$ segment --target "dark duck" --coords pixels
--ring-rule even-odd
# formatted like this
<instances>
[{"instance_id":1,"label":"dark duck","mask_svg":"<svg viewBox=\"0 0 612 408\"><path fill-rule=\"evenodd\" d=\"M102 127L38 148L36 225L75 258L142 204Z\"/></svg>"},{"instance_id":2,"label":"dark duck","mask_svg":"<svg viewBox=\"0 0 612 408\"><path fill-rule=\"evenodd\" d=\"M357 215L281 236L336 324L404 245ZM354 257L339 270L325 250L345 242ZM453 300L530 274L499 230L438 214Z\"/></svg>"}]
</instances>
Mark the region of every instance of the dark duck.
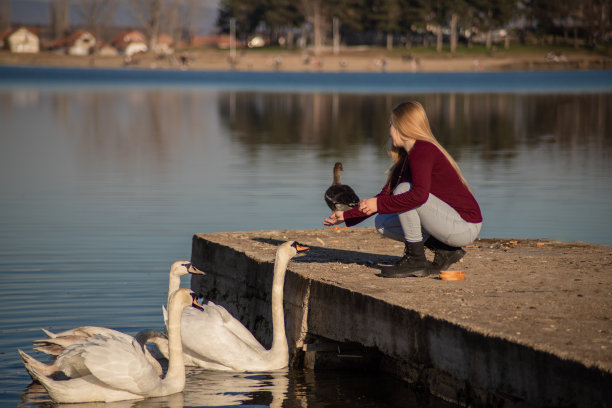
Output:
<instances>
[{"instance_id":1,"label":"dark duck","mask_svg":"<svg viewBox=\"0 0 612 408\"><path fill-rule=\"evenodd\" d=\"M333 184L326 190L324 197L327 204L332 211L346 211L358 205L360 200L354 191L350 186L341 183L340 178L340 172L343 171L343 167L342 163L338 162L334 164L333 175Z\"/></svg>"}]
</instances>

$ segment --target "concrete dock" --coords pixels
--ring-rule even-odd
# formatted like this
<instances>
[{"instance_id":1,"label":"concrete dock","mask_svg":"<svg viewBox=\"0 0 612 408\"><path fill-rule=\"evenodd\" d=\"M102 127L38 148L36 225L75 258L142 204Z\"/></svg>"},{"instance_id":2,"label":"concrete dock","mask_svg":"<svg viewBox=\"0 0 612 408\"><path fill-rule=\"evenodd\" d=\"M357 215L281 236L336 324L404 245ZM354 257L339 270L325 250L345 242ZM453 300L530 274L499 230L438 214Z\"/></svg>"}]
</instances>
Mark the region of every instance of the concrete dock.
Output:
<instances>
[{"instance_id":1,"label":"concrete dock","mask_svg":"<svg viewBox=\"0 0 612 408\"><path fill-rule=\"evenodd\" d=\"M403 254L403 244L380 237L372 228L345 229L284 230L197 234L193 237L192 262L208 275L192 277L191 287L213 301L224 306L247 326L263 344L269 346L271 339L270 289L276 247L284 241L295 240L312 248L306 255L295 257L289 264L284 287L285 326L290 348L292 366L313 368L365 366L385 371L426 389L433 394L465 406L543 407L612 407L612 247L579 242L569 243L540 239L480 239L466 249L467 255L451 268L465 271L465 281L442 281L439 277L391 279L379 278L380 264L391 263Z\"/></svg>"}]
</instances>

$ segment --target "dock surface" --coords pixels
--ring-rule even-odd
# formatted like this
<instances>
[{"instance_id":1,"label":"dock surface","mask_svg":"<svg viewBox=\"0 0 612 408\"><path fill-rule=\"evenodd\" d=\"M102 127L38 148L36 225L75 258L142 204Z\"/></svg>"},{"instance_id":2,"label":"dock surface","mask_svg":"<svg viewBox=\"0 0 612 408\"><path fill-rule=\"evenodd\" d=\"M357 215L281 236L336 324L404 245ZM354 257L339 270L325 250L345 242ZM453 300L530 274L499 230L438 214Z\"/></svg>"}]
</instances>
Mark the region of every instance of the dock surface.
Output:
<instances>
[{"instance_id":1,"label":"dock surface","mask_svg":"<svg viewBox=\"0 0 612 408\"><path fill-rule=\"evenodd\" d=\"M192 287L224 306L254 332L264 344L270 340L269 299L272 266L277 245L289 239L310 246L310 252L290 261L285 284L285 324L292 356L295 360L313 338L355 343L380 351L386 357L381 366L407 380L427 386L432 393L462 404L478 402L485 405L524 406L612 406L612 247L579 242L569 243L540 239L480 239L466 248L466 257L450 269L465 271L466 281L443 281L438 277L389 279L380 277L380 264L392 263L402 255L404 244L380 237L372 227L343 229L287 230L197 234L193 239L192 262L206 272L208 276L192 278Z\"/></svg>"}]
</instances>

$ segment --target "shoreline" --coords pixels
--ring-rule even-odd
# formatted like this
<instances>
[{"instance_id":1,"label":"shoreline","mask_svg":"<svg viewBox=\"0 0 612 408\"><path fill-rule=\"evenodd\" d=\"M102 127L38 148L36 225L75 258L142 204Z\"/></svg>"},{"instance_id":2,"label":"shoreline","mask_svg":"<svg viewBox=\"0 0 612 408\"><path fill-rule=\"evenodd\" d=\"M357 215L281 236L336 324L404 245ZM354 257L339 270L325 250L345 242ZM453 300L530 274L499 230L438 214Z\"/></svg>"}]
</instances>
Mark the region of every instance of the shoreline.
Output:
<instances>
[{"instance_id":1,"label":"shoreline","mask_svg":"<svg viewBox=\"0 0 612 408\"><path fill-rule=\"evenodd\" d=\"M87 68L130 68L162 70L218 71L259 72L332 72L409 73L426 72L430 73L455 72L498 72L531 71L596 70L612 70L612 58L608 56L581 52L572 53L556 60L548 58L546 53L535 52L516 54L500 52L495 56L484 54L462 54L454 55L431 52L408 53L375 51L344 51L337 55L325 53L317 57L298 51L240 50L234 59L230 58L229 51L206 49L181 52L166 56L158 56L151 54L138 54L128 61L122 56L74 56L43 52L36 54L16 54L0 50L0 65L17 66L33 66Z\"/></svg>"}]
</instances>

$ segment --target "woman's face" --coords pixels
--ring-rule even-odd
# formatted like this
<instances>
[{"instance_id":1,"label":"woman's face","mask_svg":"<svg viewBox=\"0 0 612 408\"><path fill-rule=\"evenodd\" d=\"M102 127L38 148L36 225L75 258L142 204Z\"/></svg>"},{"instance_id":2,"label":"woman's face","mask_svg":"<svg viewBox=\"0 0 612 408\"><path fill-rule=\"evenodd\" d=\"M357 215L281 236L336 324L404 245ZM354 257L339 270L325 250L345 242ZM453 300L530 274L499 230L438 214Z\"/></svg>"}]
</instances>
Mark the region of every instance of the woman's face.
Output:
<instances>
[{"instance_id":1,"label":"woman's face","mask_svg":"<svg viewBox=\"0 0 612 408\"><path fill-rule=\"evenodd\" d=\"M390 128L390 136L392 140L392 143L394 147L403 147L404 143L404 142L399 132L391 123Z\"/></svg>"}]
</instances>

